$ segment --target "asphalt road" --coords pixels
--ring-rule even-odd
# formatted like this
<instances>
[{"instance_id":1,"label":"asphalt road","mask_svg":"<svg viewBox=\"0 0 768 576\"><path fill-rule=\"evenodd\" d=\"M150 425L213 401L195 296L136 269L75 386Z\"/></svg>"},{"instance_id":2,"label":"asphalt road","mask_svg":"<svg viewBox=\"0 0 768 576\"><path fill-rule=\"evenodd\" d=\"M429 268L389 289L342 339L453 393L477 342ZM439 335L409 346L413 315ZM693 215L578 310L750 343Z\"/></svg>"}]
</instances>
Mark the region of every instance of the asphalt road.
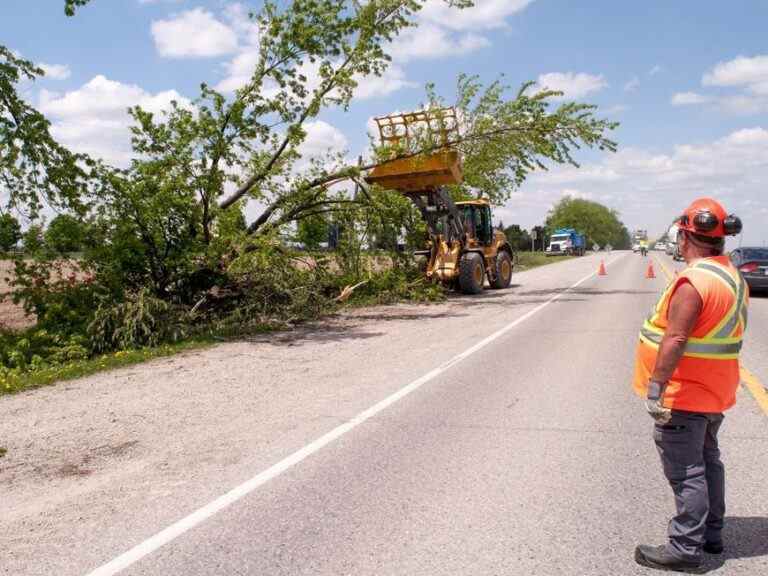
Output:
<instances>
[{"instance_id":1,"label":"asphalt road","mask_svg":"<svg viewBox=\"0 0 768 576\"><path fill-rule=\"evenodd\" d=\"M607 256L608 276L592 276L601 258L593 255L516 275L513 289L426 307L395 307L358 314L354 322L280 340L227 345L195 355L206 361L180 378L167 368L173 360L158 361L141 378L129 370L0 400L0 443L9 447L9 461L0 467L0 494L7 497L0 523L0 573L70 575L119 566L109 563L131 549L135 553L118 561L125 575L389 575L614 575L655 573L633 563L636 543L661 543L674 505L651 438L652 424L630 387L638 328L667 280L657 264L655 281L644 278L650 260L623 252ZM740 389L737 406L728 414L720 439L728 474L727 554L707 559L707 569L716 574L768 574L768 416L746 389ZM44 475L23 467L45 449L53 457L81 433L80 443L98 443L98 434L116 434L100 416L107 408L136 447L98 461L82 475ZM768 299L753 298L744 363L761 382L768 382ZM266 470L273 472L234 495L230 504L211 516L210 502ZM315 441L333 430L333 438L319 446Z\"/></svg>"}]
</instances>

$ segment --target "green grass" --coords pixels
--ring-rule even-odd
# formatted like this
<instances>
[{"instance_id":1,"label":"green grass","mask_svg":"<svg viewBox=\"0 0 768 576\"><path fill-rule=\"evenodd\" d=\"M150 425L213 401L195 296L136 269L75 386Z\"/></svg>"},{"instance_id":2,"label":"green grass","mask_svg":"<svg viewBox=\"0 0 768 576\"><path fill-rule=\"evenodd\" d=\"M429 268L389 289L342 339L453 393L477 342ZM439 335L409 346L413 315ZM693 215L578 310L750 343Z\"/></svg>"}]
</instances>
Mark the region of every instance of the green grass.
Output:
<instances>
[{"instance_id":1,"label":"green grass","mask_svg":"<svg viewBox=\"0 0 768 576\"><path fill-rule=\"evenodd\" d=\"M517 252L516 255L518 269L526 270L549 264L559 262L573 258L572 256L547 256L541 252Z\"/></svg>"},{"instance_id":2,"label":"green grass","mask_svg":"<svg viewBox=\"0 0 768 576\"><path fill-rule=\"evenodd\" d=\"M74 379L94 374L103 371L144 362L156 358L170 356L184 351L201 349L215 344L218 340L212 339L199 339L164 345L158 347L116 352L99 356L88 360L76 361L67 364L49 367L34 371L15 373L11 373L5 376L0 375L0 395L9 394L52 384L56 382Z\"/></svg>"}]
</instances>

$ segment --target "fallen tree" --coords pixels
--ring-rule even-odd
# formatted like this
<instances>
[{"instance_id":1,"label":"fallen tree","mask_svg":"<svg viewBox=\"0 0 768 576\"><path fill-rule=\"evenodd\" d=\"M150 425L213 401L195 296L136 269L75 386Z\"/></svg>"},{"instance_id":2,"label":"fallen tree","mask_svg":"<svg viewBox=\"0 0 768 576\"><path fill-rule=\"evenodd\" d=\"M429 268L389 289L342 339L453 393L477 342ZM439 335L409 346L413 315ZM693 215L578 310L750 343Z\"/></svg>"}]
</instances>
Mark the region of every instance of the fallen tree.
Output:
<instances>
[{"instance_id":1,"label":"fallen tree","mask_svg":"<svg viewBox=\"0 0 768 576\"><path fill-rule=\"evenodd\" d=\"M164 115L131 107L133 158L128 168L116 168L67 151L51 138L46 119L22 101L9 100L23 114L3 113L0 138L18 128L25 144L0 164L0 175L15 186L5 208L24 208L33 216L45 203L69 212L85 227L79 264L88 283L63 281L51 275L51 262L62 255L44 253L37 262L17 261L14 297L39 319L38 349L69 347L71 357L110 349L147 345L201 333L246 331L271 322L291 322L315 316L339 298L370 298L376 293L432 298L431 288L417 284L418 272L407 258L393 255L393 270L376 276L363 266L365 249L380 245L393 249L402 228L412 246L418 245L423 226L413 207L402 196L382 190L366 191L361 178L373 165L446 147L457 149L464 158L465 182L452 191L457 196L481 195L502 204L530 172L558 163L575 163L573 153L583 146L612 150L617 145L607 136L616 124L598 117L594 106L578 103L551 104L555 93L527 83L514 93L500 80L485 86L474 76L459 76L455 97L449 103L428 84L423 107L456 106L461 128L447 143L420 137L401 150L375 147L371 158L350 162L345 151L332 150L310 153L304 148L312 124L326 110L346 110L365 79L385 74L390 61L387 51L402 31L417 24L416 16L427 0L295 0L287 3L268 1L242 25L253 27L260 39L251 77L231 95L204 84L191 106L175 102ZM321 218L339 229L338 274L331 274L322 264L310 270L297 270L283 238L301 222ZM0 92L10 95L21 77L33 78L41 71L5 51L6 68L0 67ZM34 354L29 346L15 362L30 364ZM89 0L67 0L68 14ZM469 0L445 0L458 8L470 6ZM256 214L249 220L245 216L247 206Z\"/></svg>"}]
</instances>

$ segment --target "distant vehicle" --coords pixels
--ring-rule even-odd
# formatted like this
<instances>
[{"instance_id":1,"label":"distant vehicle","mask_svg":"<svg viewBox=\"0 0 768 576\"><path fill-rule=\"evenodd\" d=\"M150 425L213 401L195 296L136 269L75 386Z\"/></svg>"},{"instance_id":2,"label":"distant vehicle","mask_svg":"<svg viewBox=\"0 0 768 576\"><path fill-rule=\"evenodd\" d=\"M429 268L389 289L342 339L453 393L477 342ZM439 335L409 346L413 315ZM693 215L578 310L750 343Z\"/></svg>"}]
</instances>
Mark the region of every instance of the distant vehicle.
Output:
<instances>
[{"instance_id":1,"label":"distant vehicle","mask_svg":"<svg viewBox=\"0 0 768 576\"><path fill-rule=\"evenodd\" d=\"M752 247L742 247L731 252L730 256L733 263L740 271L745 280L752 291L764 290L768 290L768 248Z\"/></svg>"},{"instance_id":2,"label":"distant vehicle","mask_svg":"<svg viewBox=\"0 0 768 576\"><path fill-rule=\"evenodd\" d=\"M633 252L643 252L643 244L644 242L647 250L647 230L642 229L638 229L633 232L632 237L632 248Z\"/></svg>"},{"instance_id":3,"label":"distant vehicle","mask_svg":"<svg viewBox=\"0 0 768 576\"><path fill-rule=\"evenodd\" d=\"M667 244L666 253L671 256L677 261L683 259L679 251L677 240L679 228L676 221L669 229L667 234L670 241Z\"/></svg>"},{"instance_id":4,"label":"distant vehicle","mask_svg":"<svg viewBox=\"0 0 768 576\"><path fill-rule=\"evenodd\" d=\"M656 242L654 246L654 250L659 251L665 251L667 247L667 243L663 241L658 241L660 242Z\"/></svg>"},{"instance_id":5,"label":"distant vehicle","mask_svg":"<svg viewBox=\"0 0 768 576\"><path fill-rule=\"evenodd\" d=\"M549 245L546 249L546 256L561 255L565 254L568 255L583 256L586 250L586 236L571 228L556 229L550 239Z\"/></svg>"}]
</instances>

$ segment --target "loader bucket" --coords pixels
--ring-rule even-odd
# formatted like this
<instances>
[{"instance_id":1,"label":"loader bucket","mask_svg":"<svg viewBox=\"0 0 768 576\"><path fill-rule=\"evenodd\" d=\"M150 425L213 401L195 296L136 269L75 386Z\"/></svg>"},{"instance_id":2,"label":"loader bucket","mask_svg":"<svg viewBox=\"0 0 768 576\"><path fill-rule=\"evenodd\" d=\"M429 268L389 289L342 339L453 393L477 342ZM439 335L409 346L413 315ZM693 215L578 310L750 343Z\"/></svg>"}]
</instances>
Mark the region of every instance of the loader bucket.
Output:
<instances>
[{"instance_id":1,"label":"loader bucket","mask_svg":"<svg viewBox=\"0 0 768 576\"><path fill-rule=\"evenodd\" d=\"M368 183L379 185L383 188L407 192L431 189L446 185L459 183L462 179L461 165L457 151L451 150L444 150L432 154L396 159L376 166L365 178Z\"/></svg>"},{"instance_id":2,"label":"loader bucket","mask_svg":"<svg viewBox=\"0 0 768 576\"><path fill-rule=\"evenodd\" d=\"M461 163L458 152L450 146L459 139L458 122L456 112L453 108L434 108L419 111L375 118L380 136L380 140L386 159L369 173L365 180L372 184L378 184L384 188L406 192L433 189L441 186L460 183L462 179Z\"/></svg>"}]
</instances>

